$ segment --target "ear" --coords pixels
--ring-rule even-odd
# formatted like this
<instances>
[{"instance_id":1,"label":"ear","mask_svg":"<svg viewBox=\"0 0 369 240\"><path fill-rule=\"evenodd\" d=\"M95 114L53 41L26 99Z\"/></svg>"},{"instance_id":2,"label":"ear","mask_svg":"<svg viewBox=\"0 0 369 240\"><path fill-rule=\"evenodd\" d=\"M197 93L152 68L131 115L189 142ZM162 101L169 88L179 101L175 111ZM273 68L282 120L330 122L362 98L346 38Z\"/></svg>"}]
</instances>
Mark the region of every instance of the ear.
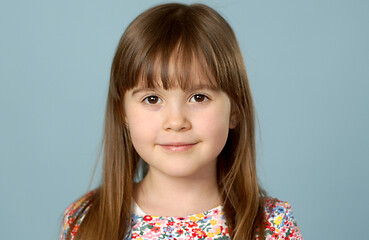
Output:
<instances>
[{"instance_id":1,"label":"ear","mask_svg":"<svg viewBox=\"0 0 369 240\"><path fill-rule=\"evenodd\" d=\"M128 120L126 116L124 118L124 124L128 129L129 127Z\"/></svg>"},{"instance_id":2,"label":"ear","mask_svg":"<svg viewBox=\"0 0 369 240\"><path fill-rule=\"evenodd\" d=\"M230 116L229 130L230 129L234 129L237 125L239 121L238 114L234 113L233 112Z\"/></svg>"},{"instance_id":3,"label":"ear","mask_svg":"<svg viewBox=\"0 0 369 240\"><path fill-rule=\"evenodd\" d=\"M122 120L124 121L122 122L126 125L128 125L128 118L125 111L124 105L122 103L121 107L120 111L121 111L120 115Z\"/></svg>"}]
</instances>

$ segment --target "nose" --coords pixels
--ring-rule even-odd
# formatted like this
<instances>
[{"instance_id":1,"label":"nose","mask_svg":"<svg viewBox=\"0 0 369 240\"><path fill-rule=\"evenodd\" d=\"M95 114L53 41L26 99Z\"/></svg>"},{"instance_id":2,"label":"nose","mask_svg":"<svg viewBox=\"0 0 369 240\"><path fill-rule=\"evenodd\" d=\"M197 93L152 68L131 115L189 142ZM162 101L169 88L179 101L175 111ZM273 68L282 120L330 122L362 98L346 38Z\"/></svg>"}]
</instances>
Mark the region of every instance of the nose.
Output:
<instances>
[{"instance_id":1,"label":"nose","mask_svg":"<svg viewBox=\"0 0 369 240\"><path fill-rule=\"evenodd\" d=\"M165 113L165 118L163 122L163 129L171 131L185 131L190 129L191 128L191 124L188 117L188 112L187 112L185 107L180 105L173 104L169 106L167 106Z\"/></svg>"}]
</instances>

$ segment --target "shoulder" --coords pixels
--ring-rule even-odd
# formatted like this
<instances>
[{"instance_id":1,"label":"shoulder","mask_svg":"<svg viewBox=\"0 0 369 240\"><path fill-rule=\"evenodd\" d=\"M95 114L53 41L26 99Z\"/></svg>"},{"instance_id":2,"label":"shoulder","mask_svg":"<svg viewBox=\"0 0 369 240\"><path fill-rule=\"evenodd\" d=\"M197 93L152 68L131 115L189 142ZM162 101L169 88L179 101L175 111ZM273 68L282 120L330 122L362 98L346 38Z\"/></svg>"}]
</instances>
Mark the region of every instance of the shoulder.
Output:
<instances>
[{"instance_id":1,"label":"shoulder","mask_svg":"<svg viewBox=\"0 0 369 240\"><path fill-rule=\"evenodd\" d=\"M298 226L295 218L294 218L291 206L289 203L275 198L265 198L264 204L266 225L265 226L265 236L279 237L283 239L303 239Z\"/></svg>"},{"instance_id":2,"label":"shoulder","mask_svg":"<svg viewBox=\"0 0 369 240\"><path fill-rule=\"evenodd\" d=\"M67 207L64 213L62 231L60 238L60 240L64 240L67 239L67 235L70 234L70 240L73 240L76 233L80 225L88 210L89 209L91 200L95 194L95 191L91 191L89 192Z\"/></svg>"},{"instance_id":3,"label":"shoulder","mask_svg":"<svg viewBox=\"0 0 369 240\"><path fill-rule=\"evenodd\" d=\"M274 198L266 197L264 200L264 207L266 216L268 216L274 214L281 214L291 210L291 207L289 203L285 201L282 201L276 198Z\"/></svg>"}]
</instances>

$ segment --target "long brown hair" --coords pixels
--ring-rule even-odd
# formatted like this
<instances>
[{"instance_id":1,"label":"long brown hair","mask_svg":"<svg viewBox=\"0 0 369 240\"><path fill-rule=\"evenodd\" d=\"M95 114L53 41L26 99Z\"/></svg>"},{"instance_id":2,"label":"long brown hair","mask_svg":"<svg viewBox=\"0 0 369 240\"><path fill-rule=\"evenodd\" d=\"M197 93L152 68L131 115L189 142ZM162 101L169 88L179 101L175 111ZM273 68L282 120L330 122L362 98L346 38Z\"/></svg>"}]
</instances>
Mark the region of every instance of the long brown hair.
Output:
<instances>
[{"instance_id":1,"label":"long brown hair","mask_svg":"<svg viewBox=\"0 0 369 240\"><path fill-rule=\"evenodd\" d=\"M231 101L232 111L237 114L237 127L230 130L226 145L218 157L217 168L218 186L223 198L223 206L232 239L243 240L253 239L258 232L260 239L264 239L264 193L258 184L256 172L254 106L243 59L234 32L225 19L210 7L200 4L187 5L175 3L156 6L142 13L129 25L119 42L112 65L105 120L105 129L103 141L103 176L101 185L89 199L88 210L77 233L76 239L101 240L101 239L122 240L129 230L134 178L143 174L144 168L139 167L139 157L132 144L127 126L124 121L123 99L126 91L138 85L140 81L151 88L157 84L156 74L160 73L162 86L167 89L173 86L173 81L169 81L168 65L173 56L177 56L175 76L176 81L184 90L190 83L194 59L217 87L228 94ZM80 213L75 216L74 224L82 217Z\"/></svg>"}]
</instances>

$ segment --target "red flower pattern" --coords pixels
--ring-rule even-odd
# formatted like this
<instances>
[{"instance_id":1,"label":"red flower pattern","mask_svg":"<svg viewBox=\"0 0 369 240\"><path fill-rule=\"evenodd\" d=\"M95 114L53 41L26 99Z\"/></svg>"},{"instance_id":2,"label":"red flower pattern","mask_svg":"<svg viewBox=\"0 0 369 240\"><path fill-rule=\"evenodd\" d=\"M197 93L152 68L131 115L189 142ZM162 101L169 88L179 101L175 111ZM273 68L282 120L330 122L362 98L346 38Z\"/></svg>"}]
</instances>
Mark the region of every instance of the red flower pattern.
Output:
<instances>
[{"instance_id":1,"label":"red flower pattern","mask_svg":"<svg viewBox=\"0 0 369 240\"><path fill-rule=\"evenodd\" d=\"M143 218L144 221L151 221L152 219L153 218L149 215L145 215Z\"/></svg>"}]
</instances>

